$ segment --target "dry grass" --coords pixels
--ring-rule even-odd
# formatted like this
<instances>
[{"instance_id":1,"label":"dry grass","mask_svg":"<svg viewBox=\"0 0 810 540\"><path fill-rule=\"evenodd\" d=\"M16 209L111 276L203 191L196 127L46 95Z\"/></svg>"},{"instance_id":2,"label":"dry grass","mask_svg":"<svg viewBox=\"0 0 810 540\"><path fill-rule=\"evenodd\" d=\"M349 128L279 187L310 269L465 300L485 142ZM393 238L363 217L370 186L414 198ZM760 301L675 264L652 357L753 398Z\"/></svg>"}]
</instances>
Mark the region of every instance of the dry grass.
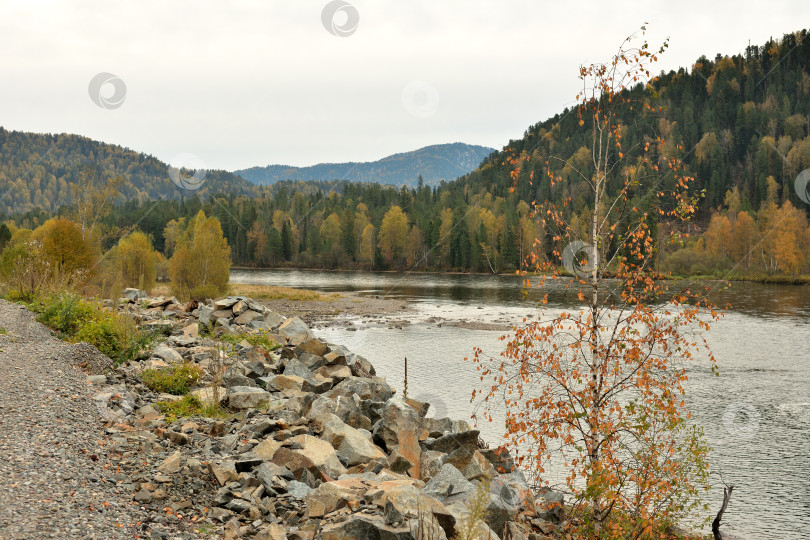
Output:
<instances>
[{"instance_id":1,"label":"dry grass","mask_svg":"<svg viewBox=\"0 0 810 540\"><path fill-rule=\"evenodd\" d=\"M341 297L338 293L324 294L315 291L283 287L245 284L230 284L232 294L242 295L259 300L281 300L304 301L322 301L331 302Z\"/></svg>"}]
</instances>

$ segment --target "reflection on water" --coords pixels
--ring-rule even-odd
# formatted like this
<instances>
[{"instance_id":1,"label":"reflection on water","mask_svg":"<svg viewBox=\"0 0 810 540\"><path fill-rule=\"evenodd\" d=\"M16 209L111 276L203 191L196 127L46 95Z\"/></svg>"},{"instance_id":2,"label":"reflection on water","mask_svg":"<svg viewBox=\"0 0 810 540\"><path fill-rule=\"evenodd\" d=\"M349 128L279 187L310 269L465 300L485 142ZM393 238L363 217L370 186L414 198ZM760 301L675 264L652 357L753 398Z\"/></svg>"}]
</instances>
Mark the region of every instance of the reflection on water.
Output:
<instances>
[{"instance_id":1,"label":"reflection on water","mask_svg":"<svg viewBox=\"0 0 810 540\"><path fill-rule=\"evenodd\" d=\"M723 496L718 473L737 487L724 521L729 524L729 533L746 538L810 538L810 366L810 287L733 283L709 283L715 304L732 306L723 319L713 325L708 338L719 365L721 377L713 376L706 361L697 361L689 369L688 400L696 421L704 427L712 452L713 489L709 502L715 510ZM525 297L518 276L488 276L299 271L233 271L232 281L336 291L352 291L367 295L402 297L413 302L415 311L392 321L388 316L377 322L366 319L349 320L356 332L339 325L318 330L319 335L332 342L342 344L367 357L395 388L401 389L404 375L403 358L409 358L409 395L433 403L436 415L469 418L472 412L471 391L481 385L474 367L464 360L476 345L494 357L504 348L498 332L464 329L447 325L446 319L514 323L537 313L534 307L547 292L551 311L577 308L576 294L559 282L549 282L543 291L533 290ZM503 436L502 415L493 423L479 426L485 439L494 444Z\"/></svg>"}]
</instances>

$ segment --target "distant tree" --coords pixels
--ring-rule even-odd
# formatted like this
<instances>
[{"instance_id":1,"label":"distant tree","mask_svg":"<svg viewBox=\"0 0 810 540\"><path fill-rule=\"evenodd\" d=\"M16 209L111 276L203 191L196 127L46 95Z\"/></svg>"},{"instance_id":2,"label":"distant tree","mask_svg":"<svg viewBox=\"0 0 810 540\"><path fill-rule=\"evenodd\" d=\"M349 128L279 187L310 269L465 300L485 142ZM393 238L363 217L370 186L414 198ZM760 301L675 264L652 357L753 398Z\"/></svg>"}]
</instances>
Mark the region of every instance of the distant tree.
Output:
<instances>
[{"instance_id":1,"label":"distant tree","mask_svg":"<svg viewBox=\"0 0 810 540\"><path fill-rule=\"evenodd\" d=\"M11 239L12 238L12 234L7 224L3 223L4 224L0 224L0 251L2 251L6 246Z\"/></svg>"},{"instance_id":2,"label":"distant tree","mask_svg":"<svg viewBox=\"0 0 810 540\"><path fill-rule=\"evenodd\" d=\"M282 224L281 236L282 256L285 261L290 261L295 252L294 245L294 240L289 220L287 220Z\"/></svg>"},{"instance_id":3,"label":"distant tree","mask_svg":"<svg viewBox=\"0 0 810 540\"><path fill-rule=\"evenodd\" d=\"M259 221L255 220L252 227L247 233L248 246L252 249L252 259L259 264L266 264L268 260L268 237Z\"/></svg>"},{"instance_id":4,"label":"distant tree","mask_svg":"<svg viewBox=\"0 0 810 540\"><path fill-rule=\"evenodd\" d=\"M360 252L361 260L366 263L372 268L374 267L376 239L376 231L374 226L369 223L363 231L361 237Z\"/></svg>"},{"instance_id":5,"label":"distant tree","mask_svg":"<svg viewBox=\"0 0 810 540\"><path fill-rule=\"evenodd\" d=\"M117 257L120 267L121 275L124 285L149 290L154 286L156 278L156 268L157 262L154 249L150 240L143 232L136 231L121 239L117 247Z\"/></svg>"},{"instance_id":6,"label":"distant tree","mask_svg":"<svg viewBox=\"0 0 810 540\"><path fill-rule=\"evenodd\" d=\"M57 273L66 276L78 272L85 274L85 278L89 276L96 258L94 251L89 243L89 239L85 239L78 224L66 218L54 218L49 220L32 232L31 239L41 242L43 259L53 267Z\"/></svg>"},{"instance_id":7,"label":"distant tree","mask_svg":"<svg viewBox=\"0 0 810 540\"><path fill-rule=\"evenodd\" d=\"M213 298L227 293L230 267L230 248L223 235L219 220L214 217L207 217L201 209L179 237L173 254L169 262L169 274L173 293L180 297L198 299Z\"/></svg>"},{"instance_id":8,"label":"distant tree","mask_svg":"<svg viewBox=\"0 0 810 540\"><path fill-rule=\"evenodd\" d=\"M386 259L389 263L395 263L399 262L406 249L408 230L408 226L407 217L400 207L395 205L391 207L384 217L381 224L378 243L381 251Z\"/></svg>"},{"instance_id":9,"label":"distant tree","mask_svg":"<svg viewBox=\"0 0 810 540\"><path fill-rule=\"evenodd\" d=\"M441 223L439 229L439 233L438 244L440 252L441 264L445 267L450 264L451 233L453 228L453 212L450 208L446 208L441 211L440 217Z\"/></svg>"},{"instance_id":10,"label":"distant tree","mask_svg":"<svg viewBox=\"0 0 810 540\"><path fill-rule=\"evenodd\" d=\"M341 220L338 214L333 212L322 222L319 232L323 246L323 252L330 264L335 265L338 263L342 254L342 238L343 234Z\"/></svg>"}]
</instances>

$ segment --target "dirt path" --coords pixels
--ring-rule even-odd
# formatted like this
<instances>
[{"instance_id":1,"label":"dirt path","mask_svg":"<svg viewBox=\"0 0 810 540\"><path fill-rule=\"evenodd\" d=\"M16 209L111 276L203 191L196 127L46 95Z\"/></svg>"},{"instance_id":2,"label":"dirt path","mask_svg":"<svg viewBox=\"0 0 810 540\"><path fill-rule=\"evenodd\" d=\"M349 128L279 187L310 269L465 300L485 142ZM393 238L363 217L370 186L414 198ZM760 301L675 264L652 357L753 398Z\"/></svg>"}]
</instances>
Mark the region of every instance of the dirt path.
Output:
<instances>
[{"instance_id":1,"label":"dirt path","mask_svg":"<svg viewBox=\"0 0 810 540\"><path fill-rule=\"evenodd\" d=\"M0 343L0 539L68 538L109 539L138 537L137 525L140 509L113 479L113 471L107 469L106 438L98 423L99 415L90 396L91 389L86 376L75 364L81 357L81 349L54 338L49 330L33 320L32 314L20 306L0 300Z\"/></svg>"}]
</instances>

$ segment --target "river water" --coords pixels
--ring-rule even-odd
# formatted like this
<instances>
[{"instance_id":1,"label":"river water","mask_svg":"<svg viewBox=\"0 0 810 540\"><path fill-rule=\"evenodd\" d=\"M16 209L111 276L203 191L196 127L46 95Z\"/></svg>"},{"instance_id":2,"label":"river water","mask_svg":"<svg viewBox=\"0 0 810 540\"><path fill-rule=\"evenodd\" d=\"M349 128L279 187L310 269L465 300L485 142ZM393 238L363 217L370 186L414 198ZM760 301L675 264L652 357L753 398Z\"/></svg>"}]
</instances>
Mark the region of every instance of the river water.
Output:
<instances>
[{"instance_id":1,"label":"river water","mask_svg":"<svg viewBox=\"0 0 810 540\"><path fill-rule=\"evenodd\" d=\"M714 290L712 297L717 305L732 304L723 319L713 325L707 336L721 373L717 378L710 371L708 361L698 359L688 370L687 398L696 422L703 425L711 450L712 489L708 501L715 512L722 498L722 479L735 485L733 499L724 518L726 532L739 538L774 539L810 538L810 286L787 286L735 283L725 290L720 283L708 283ZM515 276L490 276L263 270L232 271L232 282L273 285L406 299L413 310L385 316L341 317L331 325L315 330L319 336L369 358L379 374L401 393L404 376L404 357L408 358L408 396L434 404L430 414L469 420L475 406L470 399L472 390L481 386L473 364L464 360L476 345L492 356L497 356L505 345L499 338L507 326L537 315L538 290L524 294L521 280ZM578 307L576 295L555 282L546 287L551 312ZM502 416L496 415L495 422L478 425L488 443L500 444L503 436ZM485 331L467 323L490 323Z\"/></svg>"}]
</instances>

